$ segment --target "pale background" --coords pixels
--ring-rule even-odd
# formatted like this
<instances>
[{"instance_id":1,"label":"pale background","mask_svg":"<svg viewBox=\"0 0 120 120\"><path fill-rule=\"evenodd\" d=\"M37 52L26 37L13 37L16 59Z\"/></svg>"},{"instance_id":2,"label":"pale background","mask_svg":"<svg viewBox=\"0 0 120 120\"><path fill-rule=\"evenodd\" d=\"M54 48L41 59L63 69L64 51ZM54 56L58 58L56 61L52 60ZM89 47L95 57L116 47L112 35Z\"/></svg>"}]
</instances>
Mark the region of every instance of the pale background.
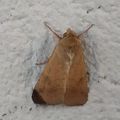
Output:
<instances>
[{"instance_id":1,"label":"pale background","mask_svg":"<svg viewBox=\"0 0 120 120\"><path fill-rule=\"evenodd\" d=\"M120 0L0 0L0 120L66 120L120 120ZM41 72L43 67L36 67L35 64L37 61L44 61L54 48L55 44L53 43L52 34L43 24L44 21L48 21L58 32L64 33L67 28L70 27L78 33L92 23L96 25L88 32L88 36L86 39L88 40L88 44L95 43L91 46L94 50L96 58L96 63L97 67L96 71L92 69L90 73L92 76L90 82L90 88L89 99L87 103L83 106L71 107L67 107L62 105L52 106L43 106L39 105L37 106L32 102L31 98L32 90Z\"/></svg>"}]
</instances>

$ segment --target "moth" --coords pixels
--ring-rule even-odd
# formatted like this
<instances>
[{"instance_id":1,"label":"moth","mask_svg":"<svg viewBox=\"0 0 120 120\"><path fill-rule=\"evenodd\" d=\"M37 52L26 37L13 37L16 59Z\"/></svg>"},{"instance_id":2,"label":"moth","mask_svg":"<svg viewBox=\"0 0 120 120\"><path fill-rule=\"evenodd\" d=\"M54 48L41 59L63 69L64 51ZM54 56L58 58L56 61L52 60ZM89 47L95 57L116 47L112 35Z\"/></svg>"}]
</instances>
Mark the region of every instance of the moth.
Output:
<instances>
[{"instance_id":1,"label":"moth","mask_svg":"<svg viewBox=\"0 0 120 120\"><path fill-rule=\"evenodd\" d=\"M75 33L74 31L69 28L66 31L63 35L64 36L59 35L49 26L47 22L45 22L45 26L47 26L53 33L58 39L58 42L52 54L49 58L42 73L39 78L33 90L32 96L32 100L37 104L47 104L51 105L60 104L64 104L69 106L82 105L86 103L88 99L89 88L88 85L89 78L84 56L82 44L81 36L89 30L93 25L93 24L80 34ZM44 63L39 63L42 64Z\"/></svg>"}]
</instances>

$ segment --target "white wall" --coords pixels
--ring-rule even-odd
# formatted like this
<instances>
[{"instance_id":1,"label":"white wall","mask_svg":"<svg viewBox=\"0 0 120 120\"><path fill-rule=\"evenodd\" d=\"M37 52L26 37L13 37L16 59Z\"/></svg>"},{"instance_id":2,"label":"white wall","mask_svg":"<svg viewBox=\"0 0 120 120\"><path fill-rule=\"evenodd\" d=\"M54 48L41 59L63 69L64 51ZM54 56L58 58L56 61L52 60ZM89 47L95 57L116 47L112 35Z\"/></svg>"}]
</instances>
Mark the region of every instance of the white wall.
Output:
<instances>
[{"instance_id":1,"label":"white wall","mask_svg":"<svg viewBox=\"0 0 120 120\"><path fill-rule=\"evenodd\" d=\"M120 0L0 0L0 120L56 120L74 120L72 119L81 120L119 120L120 118L120 51ZM46 58L52 51L55 45L52 39L52 33L45 27L43 23L44 21L48 21L51 26L63 34L67 28L70 27L78 33L84 29L92 23L96 25L88 32L88 36L86 39L88 44L92 43L92 50L93 48L95 53L96 59L96 64L97 68L96 71L91 68L90 74L91 74L89 99L87 103L83 106L71 107L67 107L62 105L54 106L43 106L39 105L37 106L32 102L31 98L32 90L41 72L43 67L36 67L35 64L37 61L44 61Z\"/></svg>"}]
</instances>

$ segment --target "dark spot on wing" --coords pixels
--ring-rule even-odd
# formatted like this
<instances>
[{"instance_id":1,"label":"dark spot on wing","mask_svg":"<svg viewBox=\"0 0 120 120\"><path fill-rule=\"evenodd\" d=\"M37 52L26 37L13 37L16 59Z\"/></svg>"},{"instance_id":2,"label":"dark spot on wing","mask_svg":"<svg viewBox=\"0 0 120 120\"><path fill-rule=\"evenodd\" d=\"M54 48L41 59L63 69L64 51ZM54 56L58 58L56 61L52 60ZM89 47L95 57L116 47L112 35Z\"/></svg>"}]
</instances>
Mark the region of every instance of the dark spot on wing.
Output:
<instances>
[{"instance_id":1,"label":"dark spot on wing","mask_svg":"<svg viewBox=\"0 0 120 120\"><path fill-rule=\"evenodd\" d=\"M43 99L34 88L32 95L32 99L35 104L46 104L46 103Z\"/></svg>"}]
</instances>

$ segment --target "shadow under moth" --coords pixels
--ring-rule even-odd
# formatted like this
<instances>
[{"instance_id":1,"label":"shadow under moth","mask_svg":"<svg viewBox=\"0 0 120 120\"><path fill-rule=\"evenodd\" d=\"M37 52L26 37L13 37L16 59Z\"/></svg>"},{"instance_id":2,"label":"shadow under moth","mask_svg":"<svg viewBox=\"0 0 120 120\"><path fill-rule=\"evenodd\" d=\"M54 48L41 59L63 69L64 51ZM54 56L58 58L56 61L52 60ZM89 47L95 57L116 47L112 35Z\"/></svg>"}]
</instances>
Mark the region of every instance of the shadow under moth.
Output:
<instances>
[{"instance_id":1,"label":"shadow under moth","mask_svg":"<svg viewBox=\"0 0 120 120\"><path fill-rule=\"evenodd\" d=\"M48 61L43 62L46 63L45 67L36 84L32 94L32 100L37 104L49 104L53 105L57 104L61 104L61 103L69 106L80 105L82 105L86 103L88 99L89 88L88 87L89 76L85 62L84 54L83 51L82 42L81 38L83 34L87 32L93 25L93 24L84 31L81 33L77 35L74 31L69 28L67 30L63 35L64 36L59 35L49 26L47 22L45 22L45 26L47 26L53 33L58 39L58 42L52 54L49 58ZM42 64L44 63L39 63Z\"/></svg>"}]
</instances>

